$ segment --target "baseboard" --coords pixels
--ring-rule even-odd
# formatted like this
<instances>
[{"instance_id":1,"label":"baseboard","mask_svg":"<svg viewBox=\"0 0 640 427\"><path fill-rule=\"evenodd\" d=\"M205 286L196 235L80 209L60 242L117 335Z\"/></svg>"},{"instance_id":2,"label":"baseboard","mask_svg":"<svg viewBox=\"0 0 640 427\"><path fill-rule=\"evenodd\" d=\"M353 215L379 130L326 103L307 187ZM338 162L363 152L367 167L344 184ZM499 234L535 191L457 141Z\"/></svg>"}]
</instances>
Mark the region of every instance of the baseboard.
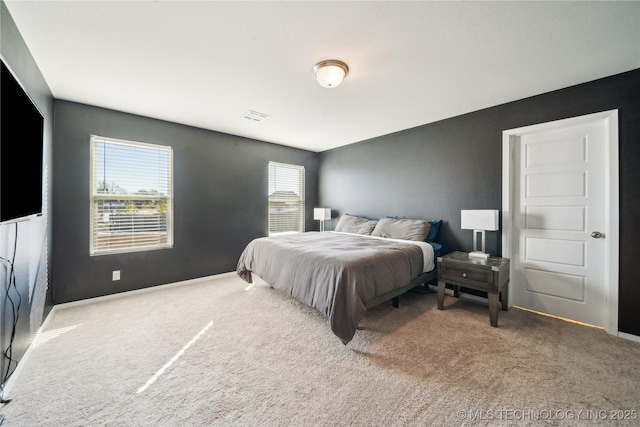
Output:
<instances>
[{"instance_id":1,"label":"baseboard","mask_svg":"<svg viewBox=\"0 0 640 427\"><path fill-rule=\"evenodd\" d=\"M39 340L49 321L57 310L82 305L95 303L101 301L109 300L126 297L131 295L145 293L168 288L189 285L238 274L234 271L225 273L177 282L155 286L104 296L54 305L30 342L24 354L18 363L14 371L6 382L2 391L2 398L5 399L9 398L11 389L34 348L33 343Z\"/></svg>"},{"instance_id":2,"label":"baseboard","mask_svg":"<svg viewBox=\"0 0 640 427\"><path fill-rule=\"evenodd\" d=\"M157 290L180 286L190 285L201 282L231 276L237 274L235 271L225 273L177 282L161 285L154 286L108 295L64 303L58 304L53 307L61 309L103 301L121 298L137 294L155 291Z\"/></svg>"},{"instance_id":3,"label":"baseboard","mask_svg":"<svg viewBox=\"0 0 640 427\"><path fill-rule=\"evenodd\" d=\"M622 332L618 332L617 336L621 338L640 343L640 336L635 335L627 333Z\"/></svg>"}]
</instances>

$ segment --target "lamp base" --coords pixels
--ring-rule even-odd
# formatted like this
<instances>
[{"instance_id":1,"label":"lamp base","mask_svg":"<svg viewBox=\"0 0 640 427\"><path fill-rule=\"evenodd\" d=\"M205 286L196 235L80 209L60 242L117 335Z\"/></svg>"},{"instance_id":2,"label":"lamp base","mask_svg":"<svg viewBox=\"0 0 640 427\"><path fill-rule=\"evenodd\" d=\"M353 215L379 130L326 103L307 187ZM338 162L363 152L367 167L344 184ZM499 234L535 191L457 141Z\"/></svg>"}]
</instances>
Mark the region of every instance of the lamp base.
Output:
<instances>
[{"instance_id":1,"label":"lamp base","mask_svg":"<svg viewBox=\"0 0 640 427\"><path fill-rule=\"evenodd\" d=\"M469 253L469 257L486 259L489 258L490 254L483 252L478 251L474 251Z\"/></svg>"}]
</instances>

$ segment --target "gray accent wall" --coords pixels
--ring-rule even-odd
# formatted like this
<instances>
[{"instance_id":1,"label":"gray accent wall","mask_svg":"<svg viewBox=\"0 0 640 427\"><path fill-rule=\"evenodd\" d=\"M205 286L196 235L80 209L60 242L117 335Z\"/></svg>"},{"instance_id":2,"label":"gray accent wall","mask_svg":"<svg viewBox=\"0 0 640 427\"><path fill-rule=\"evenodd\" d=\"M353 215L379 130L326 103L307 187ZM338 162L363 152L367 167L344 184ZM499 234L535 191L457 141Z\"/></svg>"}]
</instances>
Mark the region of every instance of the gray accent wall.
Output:
<instances>
[{"instance_id":1,"label":"gray accent wall","mask_svg":"<svg viewBox=\"0 0 640 427\"><path fill-rule=\"evenodd\" d=\"M334 228L339 216L344 213L374 217L389 215L411 218L444 219L438 240L443 246L443 254L456 250L470 251L472 247L472 230L460 230L460 209L502 209L502 131L510 129L614 109L619 109L620 201L619 330L631 334L640 335L640 287L637 279L640 275L639 255L640 229L634 225L640 215L640 75L639 69L633 71L498 106L323 152L320 157L320 201L323 206L332 208L335 219L326 228ZM501 232L487 232L487 250L494 255L501 255Z\"/></svg>"},{"instance_id":2,"label":"gray accent wall","mask_svg":"<svg viewBox=\"0 0 640 427\"><path fill-rule=\"evenodd\" d=\"M0 225L0 256L5 260L0 267L0 346L2 350L0 357L0 382L4 386L8 385L2 380L8 373L13 372L48 314L53 307L52 290L50 285L51 233L50 221L52 184L51 180L52 168L53 98L50 90L4 3L0 1L0 55L7 66L18 80L44 117L43 154L43 211L41 216L21 221L14 221ZM30 179L17 172L10 178L19 186L21 179ZM15 285L8 282L10 264L14 265ZM11 355L11 361L4 357L5 353ZM12 142L3 140L3 145Z\"/></svg>"},{"instance_id":3,"label":"gray accent wall","mask_svg":"<svg viewBox=\"0 0 640 427\"><path fill-rule=\"evenodd\" d=\"M318 224L313 219L313 208L317 206L318 178L318 154L307 151L86 105L56 99L55 108L53 223L53 277L54 299L57 304L235 271L240 254L248 242L267 233L268 162L274 161L305 166L306 208L306 230L318 230ZM90 138L92 134L107 137L171 146L173 150L174 178L174 248L131 253L89 256ZM112 281L113 270L121 270L121 281Z\"/></svg>"}]
</instances>

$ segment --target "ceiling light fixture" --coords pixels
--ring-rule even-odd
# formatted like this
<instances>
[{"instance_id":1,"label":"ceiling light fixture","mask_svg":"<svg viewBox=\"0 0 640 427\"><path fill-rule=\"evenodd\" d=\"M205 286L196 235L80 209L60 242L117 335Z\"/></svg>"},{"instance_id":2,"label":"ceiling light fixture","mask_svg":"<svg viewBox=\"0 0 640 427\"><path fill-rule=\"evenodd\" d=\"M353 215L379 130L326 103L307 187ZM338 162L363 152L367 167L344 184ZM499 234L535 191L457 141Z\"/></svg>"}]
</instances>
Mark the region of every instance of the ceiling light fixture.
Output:
<instances>
[{"instance_id":1,"label":"ceiling light fixture","mask_svg":"<svg viewBox=\"0 0 640 427\"><path fill-rule=\"evenodd\" d=\"M325 88L333 88L339 86L348 73L349 69L347 65L343 62L338 60L325 60L316 64L313 68L313 73L319 85Z\"/></svg>"}]
</instances>

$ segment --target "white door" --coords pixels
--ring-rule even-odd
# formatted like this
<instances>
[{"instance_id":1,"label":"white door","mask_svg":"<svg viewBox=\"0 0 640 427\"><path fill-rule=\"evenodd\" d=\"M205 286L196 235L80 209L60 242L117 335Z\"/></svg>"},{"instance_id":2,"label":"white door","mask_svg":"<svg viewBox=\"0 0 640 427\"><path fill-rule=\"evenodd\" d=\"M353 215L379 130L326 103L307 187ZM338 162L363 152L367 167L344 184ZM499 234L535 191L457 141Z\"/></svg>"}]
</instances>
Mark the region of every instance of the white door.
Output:
<instances>
[{"instance_id":1,"label":"white door","mask_svg":"<svg viewBox=\"0 0 640 427\"><path fill-rule=\"evenodd\" d=\"M607 240L612 237L617 241L617 227L611 227L609 186L610 122L608 117L596 116L588 120L582 119L530 127L510 134L512 162L509 244L512 265L510 294L513 305L601 327L609 327L612 286L618 286L610 281L611 248Z\"/></svg>"}]
</instances>

